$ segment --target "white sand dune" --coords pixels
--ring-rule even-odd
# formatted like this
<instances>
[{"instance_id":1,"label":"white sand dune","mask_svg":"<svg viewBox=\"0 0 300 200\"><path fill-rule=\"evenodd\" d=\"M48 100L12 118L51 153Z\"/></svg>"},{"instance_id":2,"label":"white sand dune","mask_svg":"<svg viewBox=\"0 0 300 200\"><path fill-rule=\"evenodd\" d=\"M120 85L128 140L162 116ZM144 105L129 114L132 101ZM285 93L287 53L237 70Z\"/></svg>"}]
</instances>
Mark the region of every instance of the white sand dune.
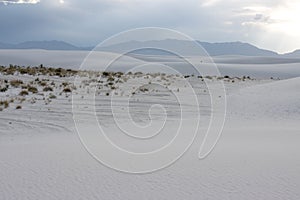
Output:
<instances>
[{"instance_id":1,"label":"white sand dune","mask_svg":"<svg viewBox=\"0 0 300 200\"><path fill-rule=\"evenodd\" d=\"M123 67L127 68L133 65L142 64L143 62L134 58L127 56L123 56L119 59L117 59L119 55L115 53L105 52L92 52L91 55L89 51L59 51L37 50L0 50L0 65L8 65L10 64L24 66L37 66L41 64L45 66L59 67L66 68L79 69L83 63L86 69L102 71L112 60L116 59L115 63L110 67L119 68Z\"/></svg>"},{"instance_id":2,"label":"white sand dune","mask_svg":"<svg viewBox=\"0 0 300 200\"><path fill-rule=\"evenodd\" d=\"M143 65L147 62L149 65L159 63L167 65L185 74L192 74L197 72L186 61L181 58L170 56L158 56L140 55L132 54L123 56L117 60L119 54L106 52L93 52L91 56L87 58L85 64L84 61L89 52L87 51L57 51L35 50L0 50L0 65L4 65L15 64L23 66L44 64L46 66L69 68L78 69L84 62L83 66L87 69L98 70L100 71L106 68L106 65L110 64L110 61L114 60L113 64L109 67L109 70L120 71L126 71L135 66ZM218 56L213 58L222 75L237 76L245 76L243 75L259 78L268 78L272 77L277 78L291 78L300 76L300 58L268 57L235 56ZM197 61L202 67L212 67L212 62L210 58L193 56L189 58Z\"/></svg>"},{"instance_id":3,"label":"white sand dune","mask_svg":"<svg viewBox=\"0 0 300 200\"><path fill-rule=\"evenodd\" d=\"M294 78L292 79L284 80L242 89L236 93L229 96L229 101L228 99L230 110L232 115L237 114L237 117L240 117L248 119L261 121L263 119L269 119L270 122L278 123L288 121L293 121L296 123L300 121L300 92L299 88L300 84L300 78Z\"/></svg>"},{"instance_id":4,"label":"white sand dune","mask_svg":"<svg viewBox=\"0 0 300 200\"><path fill-rule=\"evenodd\" d=\"M62 95L46 106L42 101L35 104L25 103L22 110L16 110L12 108L0 112L0 190L1 198L8 200L23 199L73 199L190 199L208 199L221 200L228 199L239 200L266 199L279 200L283 199L296 200L300 199L300 157L299 153L300 129L299 121L300 117L300 96L299 92L300 78L266 83L260 80L245 82L226 83L228 98L228 110L227 119L221 139L212 153L205 160L198 160L197 157L201 141L198 137L189 151L180 160L167 168L154 173L139 175L135 175L118 172L104 166L91 157L83 147L75 130L71 107L71 97ZM137 119L143 119L147 109L147 95L140 95L134 105L139 108L134 114ZM99 99L101 103L99 107L101 119L108 121L105 127L109 128L109 97L104 96ZM161 90L158 96L151 96L151 102L166 104L167 98ZM139 85L141 79L135 79L130 86Z\"/></svg>"}]
</instances>

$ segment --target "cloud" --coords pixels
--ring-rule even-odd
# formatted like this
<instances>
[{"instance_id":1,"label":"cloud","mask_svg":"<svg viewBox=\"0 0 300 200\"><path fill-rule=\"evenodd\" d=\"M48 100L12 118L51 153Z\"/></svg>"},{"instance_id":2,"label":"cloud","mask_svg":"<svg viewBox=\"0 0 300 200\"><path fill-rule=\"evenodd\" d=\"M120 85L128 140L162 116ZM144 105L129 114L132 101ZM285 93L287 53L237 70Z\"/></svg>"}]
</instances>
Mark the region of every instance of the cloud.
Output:
<instances>
[{"instance_id":1,"label":"cloud","mask_svg":"<svg viewBox=\"0 0 300 200\"><path fill-rule=\"evenodd\" d=\"M40 2L40 0L0 0L0 3L4 3L5 5L10 4L35 4Z\"/></svg>"},{"instance_id":2,"label":"cloud","mask_svg":"<svg viewBox=\"0 0 300 200\"><path fill-rule=\"evenodd\" d=\"M0 2L0 28L1 42L16 43L31 40L50 40L54 39L67 41L81 46L94 45L115 34L129 29L150 26L169 28L181 31L199 40L214 42L231 41L241 41L253 43L261 47L282 51L296 47L300 42L298 43L282 36L288 36L288 32L292 32L296 35L300 35L300 30L292 27L299 27L298 16L295 4L300 5L296 0L246 0L242 1L238 0L187 0L183 1L179 0L67 0L28 0L4 1L15 4L15 6L2 6ZM276 46L279 42L274 43L270 40L280 40L284 38L285 47ZM287 30L284 34L281 32Z\"/></svg>"}]
</instances>

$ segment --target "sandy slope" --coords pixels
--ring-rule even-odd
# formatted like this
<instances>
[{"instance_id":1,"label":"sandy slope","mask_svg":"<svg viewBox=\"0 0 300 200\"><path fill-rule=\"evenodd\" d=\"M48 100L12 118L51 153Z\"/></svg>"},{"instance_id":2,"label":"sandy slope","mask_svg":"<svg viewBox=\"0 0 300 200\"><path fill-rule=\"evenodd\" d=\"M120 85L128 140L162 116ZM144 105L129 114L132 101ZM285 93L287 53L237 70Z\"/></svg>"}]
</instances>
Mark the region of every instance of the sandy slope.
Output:
<instances>
[{"instance_id":1,"label":"sandy slope","mask_svg":"<svg viewBox=\"0 0 300 200\"><path fill-rule=\"evenodd\" d=\"M288 121L295 122L299 122L300 118L300 92L299 88L300 84L300 78L295 78L291 79L278 81L272 83L260 85L243 89L234 94L230 95L228 102L231 109L229 114L234 116L235 114L243 119L252 120L262 119L267 119L271 122L278 123Z\"/></svg>"},{"instance_id":2,"label":"sandy slope","mask_svg":"<svg viewBox=\"0 0 300 200\"><path fill-rule=\"evenodd\" d=\"M230 83L226 84L228 96L228 113L227 120L222 137L212 154L204 160L198 160L197 156L201 141L198 137L191 149L175 164L163 170L154 173L142 175L134 175L117 172L100 164L89 155L82 146L74 129L74 124L72 120L70 97L62 95L45 107L42 103L32 104L25 104L22 110L9 109L0 113L0 170L0 193L3 199L92 199L221 199L250 199L287 199L296 200L300 198L299 188L300 184L299 130L300 108L299 94L300 78L265 83L261 81ZM146 96L141 95L135 105L141 108L135 112L138 118L144 118L143 112L137 112L146 109L143 100L147 100ZM108 97L100 97L101 106L99 107L101 116L106 115L108 104L105 103ZM163 102L167 99L160 95L152 97L151 101ZM140 81L136 80L133 85Z\"/></svg>"}]
</instances>

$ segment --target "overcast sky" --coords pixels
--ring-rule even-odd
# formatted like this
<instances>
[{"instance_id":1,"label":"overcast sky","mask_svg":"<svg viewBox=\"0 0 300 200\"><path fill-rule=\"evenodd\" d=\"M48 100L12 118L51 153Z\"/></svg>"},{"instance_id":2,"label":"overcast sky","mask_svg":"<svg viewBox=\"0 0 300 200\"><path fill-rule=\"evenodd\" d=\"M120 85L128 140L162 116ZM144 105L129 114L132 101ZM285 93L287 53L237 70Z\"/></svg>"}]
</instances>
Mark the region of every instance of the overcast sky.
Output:
<instances>
[{"instance_id":1,"label":"overcast sky","mask_svg":"<svg viewBox=\"0 0 300 200\"><path fill-rule=\"evenodd\" d=\"M276 51L281 53L300 49L300 0L183 0L69 0L0 0L0 42L15 43L31 40L63 40L79 46L86 46L95 45L110 36L124 30L141 27L151 26L169 28L182 32L198 40L212 42L235 41L249 42L259 47Z\"/></svg>"}]
</instances>

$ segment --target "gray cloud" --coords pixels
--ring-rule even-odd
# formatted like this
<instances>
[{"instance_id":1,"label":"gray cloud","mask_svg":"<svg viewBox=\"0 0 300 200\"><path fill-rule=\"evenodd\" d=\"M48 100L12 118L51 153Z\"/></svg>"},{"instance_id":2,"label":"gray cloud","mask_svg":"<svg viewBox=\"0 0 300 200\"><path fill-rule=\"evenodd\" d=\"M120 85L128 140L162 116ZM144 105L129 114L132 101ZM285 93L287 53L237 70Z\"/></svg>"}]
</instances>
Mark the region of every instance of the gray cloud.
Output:
<instances>
[{"instance_id":1,"label":"gray cloud","mask_svg":"<svg viewBox=\"0 0 300 200\"><path fill-rule=\"evenodd\" d=\"M207 41L241 41L250 42L263 47L278 50L285 50L281 47L277 47L271 42L264 42L260 41L262 36L265 36L266 32L264 28L268 23L277 23L268 12L273 9L286 4L286 0L247 0L243 1L233 0L204 0L206 1L190 0L183 1L177 0L142 0L64 0L64 3L58 0L42 0L36 4L16 4L9 6L0 5L0 28L1 42L17 43L29 40L49 40L53 39L64 40L81 46L94 45L114 34L128 29L149 26L153 26L176 29L190 35L196 39ZM281 34L274 33L274 35L267 38L272 38ZM12 2L21 2L20 0L9 1ZM22 2L31 2L27 0ZM292 48L287 46L284 48Z\"/></svg>"},{"instance_id":2,"label":"gray cloud","mask_svg":"<svg viewBox=\"0 0 300 200\"><path fill-rule=\"evenodd\" d=\"M35 4L40 2L40 0L0 0L0 3L3 3L4 5L11 4Z\"/></svg>"}]
</instances>

